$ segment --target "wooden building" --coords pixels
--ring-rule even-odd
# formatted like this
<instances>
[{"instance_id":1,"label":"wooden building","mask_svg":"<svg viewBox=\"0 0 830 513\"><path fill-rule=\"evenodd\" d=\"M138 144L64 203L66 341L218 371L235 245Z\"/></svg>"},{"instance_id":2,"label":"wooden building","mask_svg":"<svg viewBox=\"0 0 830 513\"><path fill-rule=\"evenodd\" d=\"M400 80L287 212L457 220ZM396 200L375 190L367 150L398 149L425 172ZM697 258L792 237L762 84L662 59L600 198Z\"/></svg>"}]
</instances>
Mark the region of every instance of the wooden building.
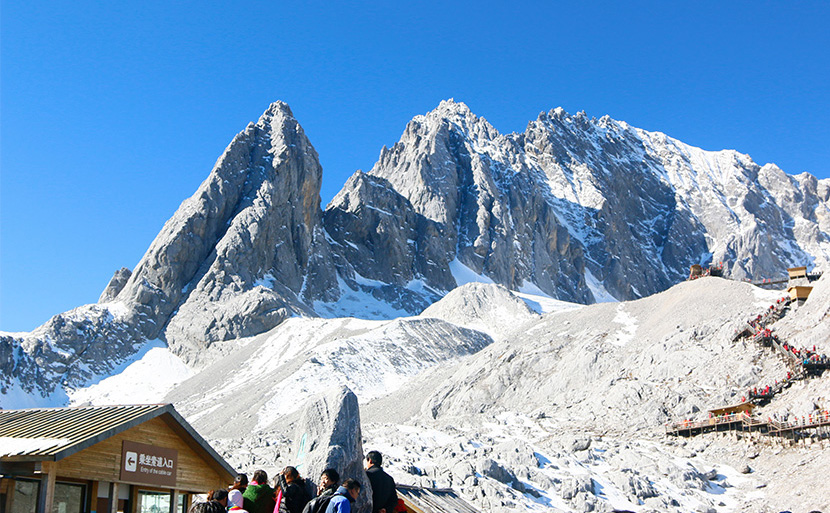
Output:
<instances>
[{"instance_id":1,"label":"wooden building","mask_svg":"<svg viewBox=\"0 0 830 513\"><path fill-rule=\"evenodd\" d=\"M808 278L807 271L807 266L801 266L799 267L787 268L789 279L792 280L802 278Z\"/></svg>"},{"instance_id":2,"label":"wooden building","mask_svg":"<svg viewBox=\"0 0 830 513\"><path fill-rule=\"evenodd\" d=\"M748 401L746 401L741 403L712 409L709 410L710 417L715 417L725 415L732 415L745 413L751 415L755 405Z\"/></svg>"},{"instance_id":3,"label":"wooden building","mask_svg":"<svg viewBox=\"0 0 830 513\"><path fill-rule=\"evenodd\" d=\"M813 286L792 286L787 289L789 294L792 301L797 301L802 302L806 300L812 290Z\"/></svg>"},{"instance_id":4,"label":"wooden building","mask_svg":"<svg viewBox=\"0 0 830 513\"><path fill-rule=\"evenodd\" d=\"M453 489L426 488L398 484L396 487L399 499L403 501L407 513L477 513L477 510L464 501Z\"/></svg>"},{"instance_id":5,"label":"wooden building","mask_svg":"<svg viewBox=\"0 0 830 513\"><path fill-rule=\"evenodd\" d=\"M703 269L701 265L699 264L694 264L690 266L690 272L688 280L692 280L703 276Z\"/></svg>"},{"instance_id":6,"label":"wooden building","mask_svg":"<svg viewBox=\"0 0 830 513\"><path fill-rule=\"evenodd\" d=\"M235 472L175 410L171 404L160 405L109 406L12 410L0 410L0 513L186 513L194 494L205 494L209 489L226 488L234 480Z\"/></svg>"}]
</instances>

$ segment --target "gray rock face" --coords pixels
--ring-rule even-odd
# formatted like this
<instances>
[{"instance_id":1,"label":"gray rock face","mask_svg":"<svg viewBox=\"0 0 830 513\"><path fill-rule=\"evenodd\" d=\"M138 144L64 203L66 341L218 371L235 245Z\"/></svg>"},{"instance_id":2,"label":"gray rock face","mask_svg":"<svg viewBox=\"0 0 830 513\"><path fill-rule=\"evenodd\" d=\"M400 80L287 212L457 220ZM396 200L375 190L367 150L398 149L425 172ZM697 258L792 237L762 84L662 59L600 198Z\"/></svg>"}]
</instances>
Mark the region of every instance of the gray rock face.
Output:
<instances>
[{"instance_id":1,"label":"gray rock face","mask_svg":"<svg viewBox=\"0 0 830 513\"><path fill-rule=\"evenodd\" d=\"M130 270L122 267L122 268L115 272L109 283L99 298L99 303L105 303L114 300L125 286L132 274Z\"/></svg>"},{"instance_id":2,"label":"gray rock face","mask_svg":"<svg viewBox=\"0 0 830 513\"><path fill-rule=\"evenodd\" d=\"M541 180L547 182L557 213L563 218L573 234L585 247L587 268L601 282L605 289L618 299L631 299L663 290L683 276L691 263L707 252L706 240L699 225L693 217L683 215L671 186L655 171L660 164L643 157L642 143L634 133L622 130L609 118L589 120L583 112L571 117L560 108L540 115L536 121L529 123L525 133L514 136L531 166L542 173ZM644 269L639 263L644 261L653 263Z\"/></svg>"},{"instance_id":3,"label":"gray rock face","mask_svg":"<svg viewBox=\"0 0 830 513\"><path fill-rule=\"evenodd\" d=\"M601 298L632 299L660 292L685 277L691 264L723 261L728 273L737 278L778 276L788 266L811 261L820 268L829 262L828 239L830 180L818 180L807 174L791 177L773 165L758 166L748 156L732 151L709 152L694 148L661 134L643 131L609 118L589 119L582 112L572 117L559 108L542 114L520 134L502 135L462 104L447 100L431 113L413 119L394 148L385 149L368 175L356 174L325 210L326 229L337 242L338 268L360 268L367 278L401 286L413 279L438 292L452 289L457 282L447 269L455 259L475 272L514 290L528 283L557 298L586 303ZM373 233L386 235L380 245L360 226L378 227Z\"/></svg>"},{"instance_id":4,"label":"gray rock face","mask_svg":"<svg viewBox=\"0 0 830 513\"><path fill-rule=\"evenodd\" d=\"M332 242L332 248L340 275L352 289L367 291L396 307L412 313L418 313L440 297L440 291L451 289L453 282L440 224L416 213L411 203L397 192L387 180L358 171L349 179L344 187L328 206L324 214L325 228ZM427 288L424 294L418 294L406 288L410 282L423 277L435 289ZM360 284L360 277L369 278L384 283L386 287L367 287Z\"/></svg>"},{"instance_id":5,"label":"gray rock face","mask_svg":"<svg viewBox=\"0 0 830 513\"><path fill-rule=\"evenodd\" d=\"M553 206L530 172L508 158L518 151L513 141L497 133L489 123L475 116L462 104L443 102L438 109L409 123L401 140L391 149L384 149L368 177L355 175L326 209L327 230L338 243L337 251L347 260L357 252L365 255L360 261L384 262L383 268L398 270L393 274L398 284L420 279L430 290L445 292L458 285L450 270L450 264L456 259L476 273L486 275L498 283L517 290L527 281L560 298L578 302L590 302L594 299L584 282L582 246L571 244L571 236L558 218ZM396 241L380 247L364 243L364 234L348 225L340 231L334 223L350 215L378 222L379 232ZM362 267L369 279L387 281L390 277L372 266ZM395 251L386 250L391 243Z\"/></svg>"},{"instance_id":6,"label":"gray rock face","mask_svg":"<svg viewBox=\"0 0 830 513\"><path fill-rule=\"evenodd\" d=\"M371 511L372 488L363 467L364 458L358 401L354 393L346 387L332 391L309 404L303 412L295 431L293 455L295 453L297 462L296 467L309 481L317 485L321 472L328 468L334 468L339 472L342 480L352 478L358 480L362 485L361 492L352 509L362 513Z\"/></svg>"},{"instance_id":7,"label":"gray rock face","mask_svg":"<svg viewBox=\"0 0 830 513\"><path fill-rule=\"evenodd\" d=\"M384 150L369 173L356 172L323 212L320 208L321 167L316 152L286 104L277 101L232 140L205 181L164 226L134 271L119 270L101 295L99 308L83 307L57 317L29 335L2 335L0 367L12 375L46 394L62 381L79 386L90 373L82 364L106 370L135 351L141 341L161 338L188 363L200 367L203 350L214 343L261 334L293 315L356 315L346 307L336 308L338 302L376 301L380 318L393 307L399 312L418 313L465 281L491 281L513 290L540 290L556 298L579 303L643 297L663 290L685 277L689 264L721 260L734 278L779 276L787 266L806 264L825 268L830 260L830 182L805 174L791 177L774 165L761 166L735 151L706 152L660 134L641 130L606 117L598 120L556 109L538 116L523 133L503 135L460 103L445 101L434 111L411 120L397 145ZM112 359L93 362L92 354ZM84 356L62 358L63 353Z\"/></svg>"},{"instance_id":8,"label":"gray rock face","mask_svg":"<svg viewBox=\"0 0 830 513\"><path fill-rule=\"evenodd\" d=\"M31 333L19 335L0 335L0 407L24 407L20 404L9 405L6 401L10 390L16 389L31 397L31 401L24 406L38 406L38 400L57 392L61 386L71 388L81 386L95 375L105 375L113 371L117 365L141 347L145 340L141 332L115 312L102 305L89 305L55 316Z\"/></svg>"}]
</instances>

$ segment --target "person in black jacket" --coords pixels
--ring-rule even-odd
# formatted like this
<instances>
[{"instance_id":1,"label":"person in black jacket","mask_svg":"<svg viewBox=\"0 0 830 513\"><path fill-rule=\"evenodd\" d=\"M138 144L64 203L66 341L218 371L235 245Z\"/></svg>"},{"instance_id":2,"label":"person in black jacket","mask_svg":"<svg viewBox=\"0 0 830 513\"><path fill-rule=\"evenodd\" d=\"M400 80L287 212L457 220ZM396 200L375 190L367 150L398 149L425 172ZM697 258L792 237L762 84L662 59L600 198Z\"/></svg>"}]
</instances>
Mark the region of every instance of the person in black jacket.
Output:
<instances>
[{"instance_id":1,"label":"person in black jacket","mask_svg":"<svg viewBox=\"0 0 830 513\"><path fill-rule=\"evenodd\" d=\"M381 467L382 463L382 455L377 451L370 451L367 455L364 465L368 477L372 487L373 495L373 513L394 513L397 502L396 486L393 478L386 473Z\"/></svg>"},{"instance_id":2,"label":"person in black jacket","mask_svg":"<svg viewBox=\"0 0 830 513\"><path fill-rule=\"evenodd\" d=\"M279 487L282 491L282 501L279 508L279 513L301 513L306 505L311 500L311 496L306 488L305 481L300 477L299 473L295 467L289 466L283 470L279 482Z\"/></svg>"},{"instance_id":3,"label":"person in black jacket","mask_svg":"<svg viewBox=\"0 0 830 513\"><path fill-rule=\"evenodd\" d=\"M326 509L331 499L339 486L340 480L339 474L333 467L325 470L321 473L317 496L309 501L303 510L303 513L323 513Z\"/></svg>"}]
</instances>

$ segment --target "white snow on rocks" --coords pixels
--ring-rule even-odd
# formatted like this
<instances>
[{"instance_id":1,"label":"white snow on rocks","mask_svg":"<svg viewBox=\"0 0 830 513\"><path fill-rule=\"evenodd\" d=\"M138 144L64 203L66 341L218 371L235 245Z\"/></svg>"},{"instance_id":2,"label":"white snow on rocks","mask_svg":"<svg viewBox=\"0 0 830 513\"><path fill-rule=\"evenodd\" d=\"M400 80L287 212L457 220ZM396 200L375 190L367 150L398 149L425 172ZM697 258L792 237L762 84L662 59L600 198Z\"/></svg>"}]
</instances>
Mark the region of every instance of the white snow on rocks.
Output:
<instances>
[{"instance_id":1,"label":"white snow on rocks","mask_svg":"<svg viewBox=\"0 0 830 513\"><path fill-rule=\"evenodd\" d=\"M501 338L506 334L517 329L522 324L538 317L524 301L500 285L470 282L453 290L442 299L424 310L420 317L432 317L486 333L495 338Z\"/></svg>"},{"instance_id":2,"label":"white snow on rocks","mask_svg":"<svg viewBox=\"0 0 830 513\"><path fill-rule=\"evenodd\" d=\"M622 326L612 337L611 343L619 346L623 346L634 338L638 325L637 319L633 317L627 312L625 310L625 305L621 303L617 308L617 312L612 322L622 325Z\"/></svg>"},{"instance_id":3,"label":"white snow on rocks","mask_svg":"<svg viewBox=\"0 0 830 513\"><path fill-rule=\"evenodd\" d=\"M194 373L185 364L185 363L160 342L155 341L124 366L123 371L84 388L68 391L69 402L71 406L92 405L105 405L157 403L174 387Z\"/></svg>"},{"instance_id":4,"label":"white snow on rocks","mask_svg":"<svg viewBox=\"0 0 830 513\"><path fill-rule=\"evenodd\" d=\"M797 447L772 443L762 437L710 434L688 439L666 437L662 424L673 419L705 416L707 409L737 402L746 389L779 378L787 369L775 353L744 338L733 343L734 331L784 294L720 278L702 278L637 301L590 305L538 315L513 293L494 284L472 282L453 291L419 316L392 320L293 318L267 333L250 339L214 344L204 360L214 362L171 389L166 397L241 470L274 470L293 462L291 429L299 409L324 391L344 384L354 389L360 401L365 449L379 449L386 457L386 469L402 484L452 488L481 511L609 511L614 508L641 512L826 510L830 504L820 494L822 469L830 464L828 441L815 440ZM817 281L811 298L772 327L776 332L797 344L822 337L829 328L830 278ZM829 405L830 383L827 376L796 383L760 410L761 415L783 412L800 415ZM81 391L90 400L112 382L106 381ZM139 372L139 361L124 372Z\"/></svg>"},{"instance_id":5,"label":"white snow on rocks","mask_svg":"<svg viewBox=\"0 0 830 513\"><path fill-rule=\"evenodd\" d=\"M481 283L492 284L493 280L486 276L477 273L464 264L456 257L456 258L449 263L449 268L458 286L464 285L468 283L478 282Z\"/></svg>"}]
</instances>

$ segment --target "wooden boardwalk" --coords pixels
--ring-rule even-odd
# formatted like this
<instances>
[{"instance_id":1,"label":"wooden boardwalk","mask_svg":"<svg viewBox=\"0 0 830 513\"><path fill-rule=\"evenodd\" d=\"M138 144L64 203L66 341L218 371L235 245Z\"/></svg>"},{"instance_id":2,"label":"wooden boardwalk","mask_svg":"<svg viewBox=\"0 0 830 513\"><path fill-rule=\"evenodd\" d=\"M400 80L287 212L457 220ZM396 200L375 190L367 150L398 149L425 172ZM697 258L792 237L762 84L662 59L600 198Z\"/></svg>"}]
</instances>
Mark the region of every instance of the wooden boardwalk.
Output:
<instances>
[{"instance_id":1,"label":"wooden boardwalk","mask_svg":"<svg viewBox=\"0 0 830 513\"><path fill-rule=\"evenodd\" d=\"M776 285L787 283L792 279L788 276L786 277L782 277L776 278L771 278L752 281L748 282L753 285L761 287L765 286ZM810 273L807 273L802 276L804 278L809 282L813 282L822 276L822 272L814 272Z\"/></svg>"},{"instance_id":2,"label":"wooden boardwalk","mask_svg":"<svg viewBox=\"0 0 830 513\"><path fill-rule=\"evenodd\" d=\"M780 339L768 326L780 319L789 311L790 298L783 298L748 323L745 328L736 330L733 342L746 337L761 345L772 349L783 357L789 370L786 378L764 387L750 389L740 404L711 410L709 419L699 420L686 419L665 424L666 435L689 437L709 432L734 431L757 433L796 440L813 436L817 434L822 438L830 437L830 413L826 410L816 412L797 418L781 420L769 417L765 420L759 416L750 414L753 405L765 405L777 394L790 387L794 381L822 374L824 370L830 369L830 359L825 355L820 355L805 348L797 349ZM731 414L717 414L724 409Z\"/></svg>"},{"instance_id":3,"label":"wooden boardwalk","mask_svg":"<svg viewBox=\"0 0 830 513\"><path fill-rule=\"evenodd\" d=\"M758 421L760 420L744 413L727 415L712 417L699 421L686 420L677 422L667 423L665 426L666 434L676 436L683 436L687 437L709 432L728 431L740 430L739 431L755 429L761 431L768 423Z\"/></svg>"},{"instance_id":4,"label":"wooden boardwalk","mask_svg":"<svg viewBox=\"0 0 830 513\"><path fill-rule=\"evenodd\" d=\"M808 428L817 428L830 426L830 412L825 411L815 414L806 415L791 421L781 421L769 420L770 431L773 432L781 433Z\"/></svg>"},{"instance_id":5,"label":"wooden boardwalk","mask_svg":"<svg viewBox=\"0 0 830 513\"><path fill-rule=\"evenodd\" d=\"M666 435L681 436L688 437L709 432L727 431L756 432L774 436L779 436L796 439L816 433L808 430L821 430L825 434L830 435L830 411L825 411L808 415L792 420L780 421L769 418L765 420L758 416L754 416L743 413L710 418L702 421L683 421L665 424Z\"/></svg>"}]
</instances>

